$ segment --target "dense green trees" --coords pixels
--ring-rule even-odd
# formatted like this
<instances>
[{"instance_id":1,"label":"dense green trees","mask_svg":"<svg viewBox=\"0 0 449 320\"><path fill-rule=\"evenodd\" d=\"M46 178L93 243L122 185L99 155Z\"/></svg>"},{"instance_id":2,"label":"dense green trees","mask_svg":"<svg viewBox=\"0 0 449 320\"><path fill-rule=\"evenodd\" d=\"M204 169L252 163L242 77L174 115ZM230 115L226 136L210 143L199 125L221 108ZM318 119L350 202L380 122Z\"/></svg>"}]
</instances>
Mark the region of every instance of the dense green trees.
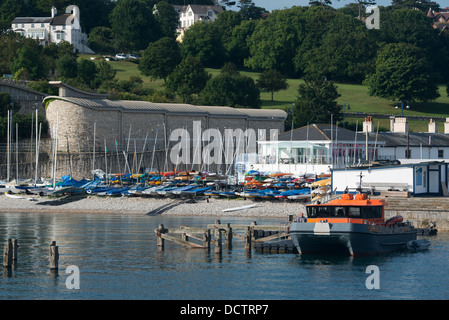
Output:
<instances>
[{"instance_id":1,"label":"dense green trees","mask_svg":"<svg viewBox=\"0 0 449 320\"><path fill-rule=\"evenodd\" d=\"M154 80L161 77L165 82L168 76L182 60L181 53L178 43L171 37L165 37L155 42L150 44L143 54L138 67L142 74L149 77Z\"/></svg>"},{"instance_id":2,"label":"dense green trees","mask_svg":"<svg viewBox=\"0 0 449 320\"><path fill-rule=\"evenodd\" d=\"M218 28L214 23L202 22L197 22L187 30L183 39L181 49L184 58L190 55L198 58L202 64L208 67L221 67L225 60L225 51Z\"/></svg>"},{"instance_id":3,"label":"dense green trees","mask_svg":"<svg viewBox=\"0 0 449 320\"><path fill-rule=\"evenodd\" d=\"M342 118L341 111L341 106L338 106L336 100L340 96L334 83L319 75L310 75L306 77L305 82L299 85L298 92L298 97L295 103L294 122L296 127L307 125L309 123L329 123L332 115L333 115L333 121L338 121Z\"/></svg>"},{"instance_id":4,"label":"dense green trees","mask_svg":"<svg viewBox=\"0 0 449 320\"><path fill-rule=\"evenodd\" d=\"M261 104L260 97L260 92L252 78L244 76L237 72L228 72L229 68L225 68L220 74L210 79L205 86L201 93L203 104L208 105L212 105L236 107L240 107L259 108Z\"/></svg>"},{"instance_id":5,"label":"dense green trees","mask_svg":"<svg viewBox=\"0 0 449 320\"><path fill-rule=\"evenodd\" d=\"M366 83L369 87L369 94L391 100L425 101L434 100L439 96L438 89L432 78L431 70L429 70L429 62L424 53L424 50L411 44L401 43L394 43L384 46L380 51L376 63L376 67L375 72L367 77Z\"/></svg>"},{"instance_id":6,"label":"dense green trees","mask_svg":"<svg viewBox=\"0 0 449 320\"><path fill-rule=\"evenodd\" d=\"M204 67L199 58L191 56L186 56L168 77L166 85L168 89L175 92L181 96L183 101L186 102L190 101L193 94L199 94L203 89L211 76L204 70Z\"/></svg>"},{"instance_id":7,"label":"dense green trees","mask_svg":"<svg viewBox=\"0 0 449 320\"><path fill-rule=\"evenodd\" d=\"M262 89L267 91L271 93L271 101L273 101L273 98L274 92L288 88L287 79L278 71L274 69L270 69L265 71L264 71L257 80L257 85Z\"/></svg>"},{"instance_id":8,"label":"dense green trees","mask_svg":"<svg viewBox=\"0 0 449 320\"><path fill-rule=\"evenodd\" d=\"M312 5L274 11L260 19L263 8L256 7L253 0L220 1L239 10L222 12L214 22L198 22L186 30L182 43L174 42L178 18L171 4L214 4L211 0L196 1L172 0L2 0L0 4L0 27L8 27L14 16L47 16L52 5L56 5L61 13L72 2L80 7L84 31L89 31L89 47L101 53L114 53L118 51L140 52L139 69L144 77L166 79L167 92L175 92L184 101L222 105L260 106L260 98L254 98L255 104L241 95L225 93L228 88L251 87L250 81L240 75L223 73L210 81L204 67L220 68L227 62L233 62L239 69L245 68L262 73L257 87L274 93L277 89L274 74L264 79L274 70L289 77L308 79L301 93L301 110L307 110L304 99L307 90L317 89L320 82L311 79L327 79L327 85L333 81L369 85L371 94L393 100L404 99L426 101L436 98L436 83L449 83L449 75L442 66L449 65L449 31L435 30L425 12L430 8L437 10L439 5L430 0L394 0L391 6L381 8L381 29L368 30L362 18L366 16L365 7L376 2L375 0L358 0L338 10L333 9L329 0L310 1ZM135 91L141 84L136 77L136 86L115 80L115 74L106 62L77 61L69 47L51 45L42 49L35 41L12 34L3 34L0 38L0 73L14 73L17 78L40 79L66 78L72 85L78 83L83 89L126 90Z\"/></svg>"},{"instance_id":9,"label":"dense green trees","mask_svg":"<svg viewBox=\"0 0 449 320\"><path fill-rule=\"evenodd\" d=\"M110 22L113 34L114 34L115 46L121 51L129 51L145 49L149 43L157 40L160 36L160 30L153 13L153 8L150 4L143 0L118 0L116 6L112 11L110 17Z\"/></svg>"}]
</instances>

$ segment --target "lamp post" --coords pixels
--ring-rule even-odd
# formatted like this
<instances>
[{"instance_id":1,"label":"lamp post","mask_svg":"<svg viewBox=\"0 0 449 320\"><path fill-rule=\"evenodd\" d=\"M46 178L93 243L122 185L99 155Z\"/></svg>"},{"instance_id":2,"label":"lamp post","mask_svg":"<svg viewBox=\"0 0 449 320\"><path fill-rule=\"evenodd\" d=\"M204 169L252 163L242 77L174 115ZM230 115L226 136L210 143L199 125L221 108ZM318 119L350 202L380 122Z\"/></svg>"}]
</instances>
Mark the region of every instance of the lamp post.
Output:
<instances>
[{"instance_id":1,"label":"lamp post","mask_svg":"<svg viewBox=\"0 0 449 320\"><path fill-rule=\"evenodd\" d=\"M347 106L345 102L343 108L344 109L343 122L343 128L345 128L345 116L346 110L350 110L350 104L347 104Z\"/></svg>"},{"instance_id":2,"label":"lamp post","mask_svg":"<svg viewBox=\"0 0 449 320\"><path fill-rule=\"evenodd\" d=\"M406 100L402 100L401 103L401 115L403 118L404 114L403 112L404 108L404 102L407 103L406 108L406 109L410 109L410 106L409 106L407 101ZM398 109L398 106L394 107L397 109Z\"/></svg>"}]
</instances>

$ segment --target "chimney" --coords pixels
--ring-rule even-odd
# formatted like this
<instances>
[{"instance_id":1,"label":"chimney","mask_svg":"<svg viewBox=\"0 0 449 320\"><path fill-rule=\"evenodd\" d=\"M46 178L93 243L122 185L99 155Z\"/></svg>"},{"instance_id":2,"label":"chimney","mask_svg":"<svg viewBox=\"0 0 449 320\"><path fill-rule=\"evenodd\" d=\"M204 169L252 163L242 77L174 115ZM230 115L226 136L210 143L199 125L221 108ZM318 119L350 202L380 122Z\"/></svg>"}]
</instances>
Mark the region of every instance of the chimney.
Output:
<instances>
[{"instance_id":1,"label":"chimney","mask_svg":"<svg viewBox=\"0 0 449 320\"><path fill-rule=\"evenodd\" d=\"M449 118L446 118L446 122L444 124L444 132L445 134L449 134Z\"/></svg>"},{"instance_id":2,"label":"chimney","mask_svg":"<svg viewBox=\"0 0 449 320\"><path fill-rule=\"evenodd\" d=\"M55 8L54 5L51 9L51 17L54 18L56 16L57 12L56 6Z\"/></svg>"},{"instance_id":3,"label":"chimney","mask_svg":"<svg viewBox=\"0 0 449 320\"><path fill-rule=\"evenodd\" d=\"M437 123L432 120L434 119L430 119L430 121L428 125L428 132L431 133L438 133L438 130Z\"/></svg>"},{"instance_id":4,"label":"chimney","mask_svg":"<svg viewBox=\"0 0 449 320\"><path fill-rule=\"evenodd\" d=\"M367 116L366 118L365 116L365 121L363 123L363 132L366 133L370 133L374 132L374 125L372 121L372 116Z\"/></svg>"},{"instance_id":5,"label":"chimney","mask_svg":"<svg viewBox=\"0 0 449 320\"><path fill-rule=\"evenodd\" d=\"M390 116L390 132L394 132L394 126L395 120L395 116Z\"/></svg>"},{"instance_id":6,"label":"chimney","mask_svg":"<svg viewBox=\"0 0 449 320\"><path fill-rule=\"evenodd\" d=\"M408 124L406 118L407 117L400 117L396 118L392 117L391 119L390 117L390 125L392 125L392 127L391 131L397 133L406 133L409 131L408 128Z\"/></svg>"}]
</instances>

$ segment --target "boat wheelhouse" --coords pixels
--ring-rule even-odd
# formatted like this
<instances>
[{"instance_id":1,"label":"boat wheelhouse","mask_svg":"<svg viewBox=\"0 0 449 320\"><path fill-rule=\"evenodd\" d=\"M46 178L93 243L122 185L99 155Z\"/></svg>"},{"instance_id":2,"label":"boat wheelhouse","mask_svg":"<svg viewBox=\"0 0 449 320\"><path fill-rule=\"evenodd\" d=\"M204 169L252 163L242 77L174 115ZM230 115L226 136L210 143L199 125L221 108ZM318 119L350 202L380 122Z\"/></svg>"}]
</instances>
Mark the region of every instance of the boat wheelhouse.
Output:
<instances>
[{"instance_id":1,"label":"boat wheelhouse","mask_svg":"<svg viewBox=\"0 0 449 320\"><path fill-rule=\"evenodd\" d=\"M381 199L368 199L365 194L344 194L340 199L336 199L324 204L315 204L306 206L307 217L291 224L290 233L292 240L300 254L316 253L337 254L348 254L352 256L366 255L391 251L406 247L407 242L416 239L416 230L409 222L404 222L402 217L398 216L385 220L384 212L385 200Z\"/></svg>"}]
</instances>

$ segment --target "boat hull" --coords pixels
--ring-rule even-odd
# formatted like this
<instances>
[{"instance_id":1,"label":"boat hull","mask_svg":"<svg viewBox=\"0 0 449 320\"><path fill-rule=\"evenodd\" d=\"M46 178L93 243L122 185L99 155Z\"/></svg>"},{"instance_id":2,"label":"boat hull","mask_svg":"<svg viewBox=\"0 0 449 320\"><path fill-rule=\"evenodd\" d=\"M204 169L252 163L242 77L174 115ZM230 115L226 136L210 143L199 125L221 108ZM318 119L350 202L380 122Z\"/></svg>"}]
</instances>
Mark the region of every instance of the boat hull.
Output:
<instances>
[{"instance_id":1,"label":"boat hull","mask_svg":"<svg viewBox=\"0 0 449 320\"><path fill-rule=\"evenodd\" d=\"M417 230L410 226L396 226L388 227L373 225L353 223L300 223L296 222L291 224L290 231L291 239L300 254L341 254L355 256L361 256L388 252L406 248L408 242L416 239Z\"/></svg>"}]
</instances>

